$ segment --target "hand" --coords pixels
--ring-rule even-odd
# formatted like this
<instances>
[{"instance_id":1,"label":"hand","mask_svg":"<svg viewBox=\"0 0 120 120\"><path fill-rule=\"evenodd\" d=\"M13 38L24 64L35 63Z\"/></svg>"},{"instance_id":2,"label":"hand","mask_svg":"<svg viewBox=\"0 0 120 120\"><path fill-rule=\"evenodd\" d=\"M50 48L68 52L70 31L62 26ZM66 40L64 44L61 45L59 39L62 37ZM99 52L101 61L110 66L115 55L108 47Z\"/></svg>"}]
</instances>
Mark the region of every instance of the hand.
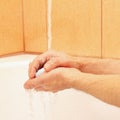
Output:
<instances>
[{"instance_id":1,"label":"hand","mask_svg":"<svg viewBox=\"0 0 120 120\"><path fill-rule=\"evenodd\" d=\"M39 69L43 67L44 67L44 69L48 72L58 67L76 67L77 69L77 64L78 63L74 62L74 57L70 56L60 52L57 52L50 50L40 55L34 59L32 63L30 63L29 68L29 78L31 79L35 77L35 74L38 70Z\"/></svg>"},{"instance_id":2,"label":"hand","mask_svg":"<svg viewBox=\"0 0 120 120\"><path fill-rule=\"evenodd\" d=\"M33 89L33 88L37 91L50 91L55 92L66 89L71 88L75 87L74 86L75 81L79 80L80 79L80 75L82 74L78 69L72 68L67 68L59 67L61 68L57 68L52 70L51 71L42 73L39 77L31 79L28 80L24 85L25 89Z\"/></svg>"}]
</instances>

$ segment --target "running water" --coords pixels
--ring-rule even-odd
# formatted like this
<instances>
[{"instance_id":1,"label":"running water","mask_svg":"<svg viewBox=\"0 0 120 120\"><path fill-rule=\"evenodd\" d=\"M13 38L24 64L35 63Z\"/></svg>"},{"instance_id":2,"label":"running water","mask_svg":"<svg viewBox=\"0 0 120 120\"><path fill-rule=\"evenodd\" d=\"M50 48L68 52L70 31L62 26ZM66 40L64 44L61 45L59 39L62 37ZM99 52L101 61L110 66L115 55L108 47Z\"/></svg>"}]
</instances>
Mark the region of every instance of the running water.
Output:
<instances>
[{"instance_id":1,"label":"running water","mask_svg":"<svg viewBox=\"0 0 120 120\"><path fill-rule=\"evenodd\" d=\"M48 0L48 10L47 14L48 28L48 34L47 32L48 38L48 49L51 49L52 41L52 14L51 16L52 10L52 0Z\"/></svg>"},{"instance_id":2,"label":"running water","mask_svg":"<svg viewBox=\"0 0 120 120\"><path fill-rule=\"evenodd\" d=\"M54 96L51 95L53 94L46 92L37 92L34 90L27 90L28 100L28 105L29 109L28 107L29 111L28 120L48 120L49 117L49 120L53 120L51 118L52 114L51 116L52 113L51 110L52 112L52 107L54 100Z\"/></svg>"},{"instance_id":3,"label":"running water","mask_svg":"<svg viewBox=\"0 0 120 120\"><path fill-rule=\"evenodd\" d=\"M29 118L27 119L32 120L47 120L48 113L50 113L52 105L54 102L54 94L49 92L37 92L33 90L31 90L27 91L27 92L29 99L29 106L28 104L29 108ZM48 0L47 5L47 19L48 25L47 23L48 29L48 34L47 32L48 40L48 49L51 49L52 39L52 32L51 28L52 24L51 26L52 23L51 20L52 22L51 18L52 4L52 0Z\"/></svg>"}]
</instances>

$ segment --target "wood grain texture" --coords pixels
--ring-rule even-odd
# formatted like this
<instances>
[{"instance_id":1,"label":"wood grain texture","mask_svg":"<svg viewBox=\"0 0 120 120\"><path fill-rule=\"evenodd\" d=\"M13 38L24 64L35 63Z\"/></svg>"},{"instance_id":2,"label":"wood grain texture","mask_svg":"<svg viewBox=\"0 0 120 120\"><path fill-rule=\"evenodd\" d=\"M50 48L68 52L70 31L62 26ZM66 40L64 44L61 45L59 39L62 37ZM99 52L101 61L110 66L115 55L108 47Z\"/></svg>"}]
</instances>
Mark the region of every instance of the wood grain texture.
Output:
<instances>
[{"instance_id":1,"label":"wood grain texture","mask_svg":"<svg viewBox=\"0 0 120 120\"><path fill-rule=\"evenodd\" d=\"M24 34L25 44L25 48L27 52L42 52L46 50L47 48L47 34L46 17L47 5L46 0L24 0Z\"/></svg>"},{"instance_id":2,"label":"wood grain texture","mask_svg":"<svg viewBox=\"0 0 120 120\"><path fill-rule=\"evenodd\" d=\"M58 50L66 52L72 54L76 55L89 56L100 56L101 54L101 0L53 0L52 19L52 35L53 39L52 44L52 48Z\"/></svg>"},{"instance_id":3,"label":"wood grain texture","mask_svg":"<svg viewBox=\"0 0 120 120\"><path fill-rule=\"evenodd\" d=\"M103 36L103 50L102 48L103 52L103 57L109 57L116 58L120 58L120 0L103 0L103 32L102 30Z\"/></svg>"},{"instance_id":4,"label":"wood grain texture","mask_svg":"<svg viewBox=\"0 0 120 120\"><path fill-rule=\"evenodd\" d=\"M12 0L6 1L8 0L3 0L1 1L0 2L0 55L8 54L11 53L15 53L21 51L23 51L23 37L22 28L23 30L22 25L22 4L21 0Z\"/></svg>"}]
</instances>

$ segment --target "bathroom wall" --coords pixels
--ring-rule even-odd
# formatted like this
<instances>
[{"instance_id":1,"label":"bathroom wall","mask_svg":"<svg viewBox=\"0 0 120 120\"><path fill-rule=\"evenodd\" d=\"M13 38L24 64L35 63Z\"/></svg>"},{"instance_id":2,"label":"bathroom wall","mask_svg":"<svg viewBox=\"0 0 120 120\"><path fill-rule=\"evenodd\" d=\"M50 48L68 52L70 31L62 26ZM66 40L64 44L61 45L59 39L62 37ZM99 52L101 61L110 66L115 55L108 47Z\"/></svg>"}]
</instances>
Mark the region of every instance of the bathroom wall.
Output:
<instances>
[{"instance_id":1,"label":"bathroom wall","mask_svg":"<svg viewBox=\"0 0 120 120\"><path fill-rule=\"evenodd\" d=\"M4 0L0 1L0 55L2 55L6 54L19 52L24 50L23 41L23 33L22 16L22 1L20 0Z\"/></svg>"},{"instance_id":2,"label":"bathroom wall","mask_svg":"<svg viewBox=\"0 0 120 120\"><path fill-rule=\"evenodd\" d=\"M23 6L24 10L24 31L25 47L25 51L30 52L42 52L46 50L47 48L47 26L46 22L47 18L46 19L47 15L47 0L24 0L23 2L24 8Z\"/></svg>"},{"instance_id":3,"label":"bathroom wall","mask_svg":"<svg viewBox=\"0 0 120 120\"><path fill-rule=\"evenodd\" d=\"M88 56L92 56L120 58L120 33L119 35L120 27L120 0L70 0L72 1L66 0L52 0L52 48L56 50L64 51L71 54L77 55ZM24 0L26 1L20 0L15 0L7 1L3 0L0 4L0 55L18 52L22 51L27 52L38 52L40 53L47 50L47 42L48 44L47 37L47 0Z\"/></svg>"},{"instance_id":4,"label":"bathroom wall","mask_svg":"<svg viewBox=\"0 0 120 120\"><path fill-rule=\"evenodd\" d=\"M65 51L65 52L73 54L91 56L100 56L101 54L101 0L53 0L52 19L53 22L52 23L53 41L52 48L59 50Z\"/></svg>"},{"instance_id":5,"label":"bathroom wall","mask_svg":"<svg viewBox=\"0 0 120 120\"><path fill-rule=\"evenodd\" d=\"M103 22L102 20L103 25L102 34L103 48L102 46L103 57L109 57L120 58L120 0L103 0L103 11L102 18Z\"/></svg>"},{"instance_id":6,"label":"bathroom wall","mask_svg":"<svg viewBox=\"0 0 120 120\"><path fill-rule=\"evenodd\" d=\"M52 0L52 49L63 51L67 52L68 53L76 55L97 56L101 56L101 0L91 0L93 1L85 0L70 0L72 1L66 0ZM32 1L27 0L25 1L24 2L24 31L25 39L26 51L35 52L41 52L47 49L47 0L35 0L37 1L31 0Z\"/></svg>"}]
</instances>

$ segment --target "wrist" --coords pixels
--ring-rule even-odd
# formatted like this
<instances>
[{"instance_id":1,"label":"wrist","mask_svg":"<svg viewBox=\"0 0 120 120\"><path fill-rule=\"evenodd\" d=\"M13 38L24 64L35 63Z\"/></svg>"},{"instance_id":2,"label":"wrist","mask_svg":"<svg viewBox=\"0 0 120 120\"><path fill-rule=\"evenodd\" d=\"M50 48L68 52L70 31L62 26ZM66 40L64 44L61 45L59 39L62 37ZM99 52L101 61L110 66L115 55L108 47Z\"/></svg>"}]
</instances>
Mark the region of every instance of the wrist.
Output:
<instances>
[{"instance_id":1,"label":"wrist","mask_svg":"<svg viewBox=\"0 0 120 120\"><path fill-rule=\"evenodd\" d=\"M84 58L80 57L72 57L71 60L71 65L72 67L77 69L80 70L81 70L86 66L87 62Z\"/></svg>"},{"instance_id":2,"label":"wrist","mask_svg":"<svg viewBox=\"0 0 120 120\"><path fill-rule=\"evenodd\" d=\"M80 70L81 71L87 73L95 73L98 65L103 62L101 61L103 60L96 58L82 57L73 57L72 62L73 67Z\"/></svg>"},{"instance_id":3,"label":"wrist","mask_svg":"<svg viewBox=\"0 0 120 120\"><path fill-rule=\"evenodd\" d=\"M88 92L92 85L96 83L96 79L95 75L86 73L82 73L82 71L77 78L74 78L76 79L72 82L71 86L72 84L72 88L79 90L81 90L87 92ZM93 78L94 78L94 79L93 80Z\"/></svg>"}]
</instances>

